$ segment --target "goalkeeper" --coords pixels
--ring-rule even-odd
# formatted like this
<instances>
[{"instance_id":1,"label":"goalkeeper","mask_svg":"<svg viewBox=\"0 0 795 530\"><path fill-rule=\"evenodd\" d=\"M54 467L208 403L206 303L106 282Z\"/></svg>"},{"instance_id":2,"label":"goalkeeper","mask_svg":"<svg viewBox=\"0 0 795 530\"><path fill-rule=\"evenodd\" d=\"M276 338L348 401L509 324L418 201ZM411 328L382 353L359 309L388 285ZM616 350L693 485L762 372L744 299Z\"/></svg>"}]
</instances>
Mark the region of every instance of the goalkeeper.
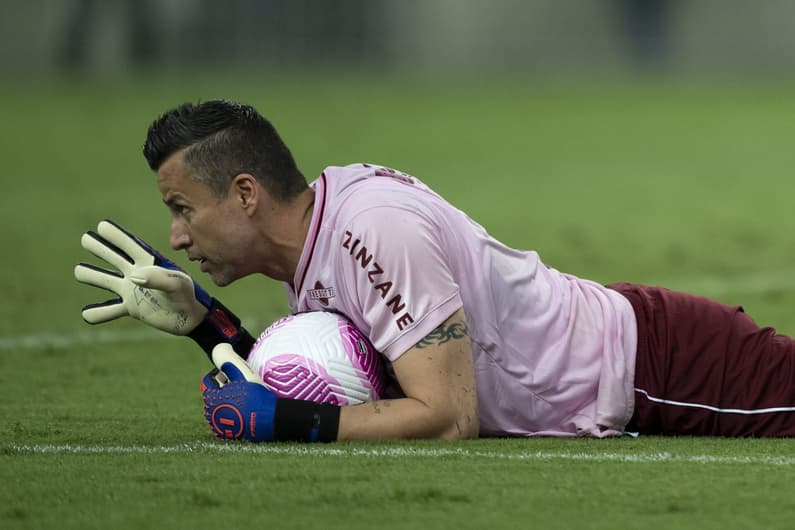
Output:
<instances>
[{"instance_id":1,"label":"goalkeeper","mask_svg":"<svg viewBox=\"0 0 795 530\"><path fill-rule=\"evenodd\" d=\"M235 316L146 244L109 222L83 237L85 247L118 267L119 274L80 264L77 279L118 292L122 299L86 308L85 319L97 323L128 314L167 332L191 336L210 353L222 373L204 378L203 391L208 422L219 437L258 441L287 440L321 441L384 438L473 438L479 436L616 436L625 433L730 436L795 436L795 341L759 326L739 308L660 288L627 284L605 286L558 271L544 264L536 252L510 249L412 175L366 163L327 168L309 186L272 124L249 106L220 101L184 105L163 114L150 126L143 151L171 216L170 245L184 251L218 287L255 273L284 282L291 311L333 310L348 316L390 363L405 397L343 407L279 399L258 383L233 351L245 358L252 341Z\"/></svg>"}]
</instances>

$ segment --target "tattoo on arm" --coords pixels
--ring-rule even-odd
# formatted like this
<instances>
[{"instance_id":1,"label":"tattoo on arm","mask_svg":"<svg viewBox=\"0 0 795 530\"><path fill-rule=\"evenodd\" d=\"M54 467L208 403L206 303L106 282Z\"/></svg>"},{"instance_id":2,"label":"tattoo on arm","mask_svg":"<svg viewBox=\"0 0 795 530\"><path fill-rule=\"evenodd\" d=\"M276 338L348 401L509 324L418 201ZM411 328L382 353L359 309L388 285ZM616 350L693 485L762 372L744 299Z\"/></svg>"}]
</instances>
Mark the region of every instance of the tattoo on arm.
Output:
<instances>
[{"instance_id":1,"label":"tattoo on arm","mask_svg":"<svg viewBox=\"0 0 795 530\"><path fill-rule=\"evenodd\" d=\"M443 324L432 331L425 337L416 344L416 348L423 348L434 345L438 345L446 343L454 339L462 339L468 336L468 327L466 322L454 322L447 325Z\"/></svg>"}]
</instances>

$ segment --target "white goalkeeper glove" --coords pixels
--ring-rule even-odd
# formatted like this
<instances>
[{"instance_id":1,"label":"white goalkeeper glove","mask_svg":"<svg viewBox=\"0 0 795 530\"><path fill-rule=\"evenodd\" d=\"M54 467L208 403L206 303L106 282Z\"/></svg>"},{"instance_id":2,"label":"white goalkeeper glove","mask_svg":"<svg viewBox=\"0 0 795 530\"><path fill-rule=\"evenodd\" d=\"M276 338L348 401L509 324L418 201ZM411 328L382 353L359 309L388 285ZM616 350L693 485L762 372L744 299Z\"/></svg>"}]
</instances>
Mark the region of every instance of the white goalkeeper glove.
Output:
<instances>
[{"instance_id":1,"label":"white goalkeeper glove","mask_svg":"<svg viewBox=\"0 0 795 530\"><path fill-rule=\"evenodd\" d=\"M75 278L80 282L114 292L118 298L85 306L82 311L83 320L91 324L99 324L128 315L158 329L172 334L191 336L210 356L213 346L221 342L231 343L238 354L245 358L254 341L235 316L203 289L175 264L143 241L109 220L99 222L96 232L88 230L80 240L83 248L117 268L119 272L106 270L87 263L79 263L74 270Z\"/></svg>"}]
</instances>

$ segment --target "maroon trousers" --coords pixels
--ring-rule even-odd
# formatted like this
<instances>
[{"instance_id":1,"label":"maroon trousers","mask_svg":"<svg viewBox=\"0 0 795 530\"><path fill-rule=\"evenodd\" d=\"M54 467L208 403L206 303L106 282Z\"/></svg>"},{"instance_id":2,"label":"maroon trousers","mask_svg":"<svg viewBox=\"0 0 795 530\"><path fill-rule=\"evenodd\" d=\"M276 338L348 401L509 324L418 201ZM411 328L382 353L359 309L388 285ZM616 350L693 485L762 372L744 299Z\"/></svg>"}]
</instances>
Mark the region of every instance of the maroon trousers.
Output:
<instances>
[{"instance_id":1,"label":"maroon trousers","mask_svg":"<svg viewBox=\"0 0 795 530\"><path fill-rule=\"evenodd\" d=\"M607 286L623 294L634 308L638 325L638 345L635 381L635 412L625 430L647 434L731 436L795 436L795 341L768 327L761 328L739 307L727 306L705 298L656 287L620 283Z\"/></svg>"}]
</instances>

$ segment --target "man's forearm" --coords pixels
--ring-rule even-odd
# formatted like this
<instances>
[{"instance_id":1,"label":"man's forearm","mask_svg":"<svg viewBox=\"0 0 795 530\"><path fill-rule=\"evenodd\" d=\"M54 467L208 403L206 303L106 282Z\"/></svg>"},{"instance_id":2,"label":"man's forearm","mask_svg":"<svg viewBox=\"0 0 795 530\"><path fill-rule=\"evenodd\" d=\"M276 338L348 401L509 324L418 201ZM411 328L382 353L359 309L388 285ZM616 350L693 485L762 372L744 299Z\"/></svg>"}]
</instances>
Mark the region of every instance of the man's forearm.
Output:
<instances>
[{"instance_id":1,"label":"man's forearm","mask_svg":"<svg viewBox=\"0 0 795 530\"><path fill-rule=\"evenodd\" d=\"M415 346L392 363L393 368L406 397L390 400L381 400L342 408L338 432L338 440L391 439L460 439L477 438L479 431L477 396L471 350L464 311L459 309Z\"/></svg>"},{"instance_id":2,"label":"man's forearm","mask_svg":"<svg viewBox=\"0 0 795 530\"><path fill-rule=\"evenodd\" d=\"M460 439L477 438L478 432L477 411L461 412L451 410L439 411L416 399L410 398L388 400L380 400L353 406L342 407L338 432L338 440L397 439Z\"/></svg>"}]
</instances>

